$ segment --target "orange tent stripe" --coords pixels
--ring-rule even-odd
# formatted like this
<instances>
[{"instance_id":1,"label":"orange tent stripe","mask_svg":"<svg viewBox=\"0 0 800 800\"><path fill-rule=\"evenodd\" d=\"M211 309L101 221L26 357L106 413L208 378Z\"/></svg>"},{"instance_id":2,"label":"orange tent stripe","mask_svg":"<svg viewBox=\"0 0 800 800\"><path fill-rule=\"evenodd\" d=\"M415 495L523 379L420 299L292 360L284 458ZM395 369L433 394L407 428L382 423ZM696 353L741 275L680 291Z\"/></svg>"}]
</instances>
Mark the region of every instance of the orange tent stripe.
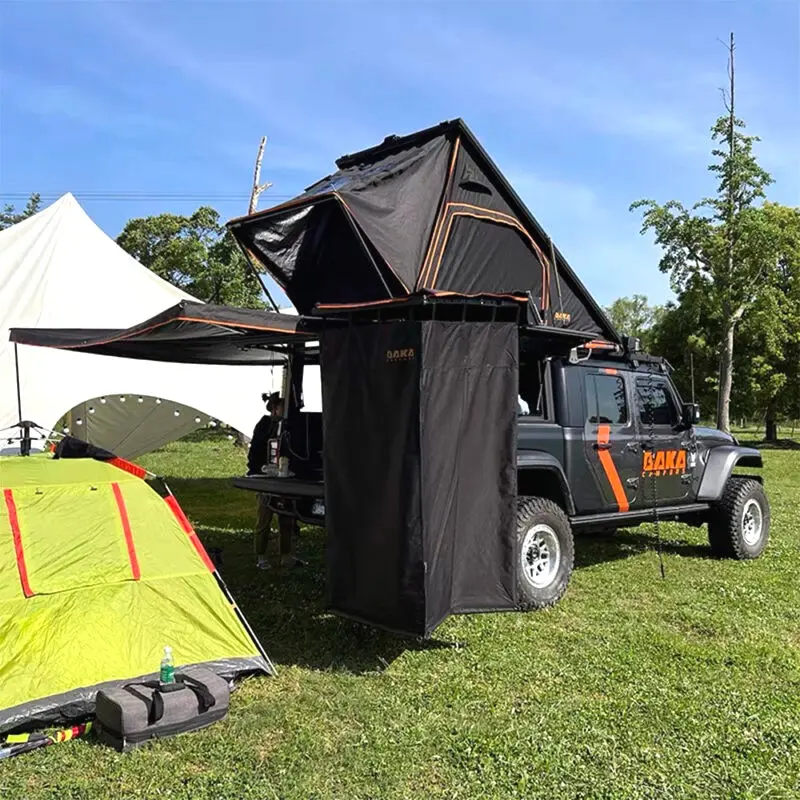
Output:
<instances>
[{"instance_id":1,"label":"orange tent stripe","mask_svg":"<svg viewBox=\"0 0 800 800\"><path fill-rule=\"evenodd\" d=\"M128 554L130 562L133 579L137 581L140 580L141 575L137 557L128 515L121 489L118 483L112 483L112 489L119 512L122 524Z\"/></svg>"},{"instance_id":2,"label":"orange tent stripe","mask_svg":"<svg viewBox=\"0 0 800 800\"><path fill-rule=\"evenodd\" d=\"M13 537L16 560L22 588L25 597L29 598L35 595L29 584L18 517L16 506L11 489L4 489L4 496Z\"/></svg>"},{"instance_id":3,"label":"orange tent stripe","mask_svg":"<svg viewBox=\"0 0 800 800\"><path fill-rule=\"evenodd\" d=\"M184 531L189 537L198 554L203 561L205 565L212 573L216 571L214 565L185 514L174 496L170 494L164 499Z\"/></svg>"},{"instance_id":4,"label":"orange tent stripe","mask_svg":"<svg viewBox=\"0 0 800 800\"><path fill-rule=\"evenodd\" d=\"M118 457L116 457L108 461L109 464L137 477L144 479L146 477L147 473L145 469L133 463Z\"/></svg>"}]
</instances>

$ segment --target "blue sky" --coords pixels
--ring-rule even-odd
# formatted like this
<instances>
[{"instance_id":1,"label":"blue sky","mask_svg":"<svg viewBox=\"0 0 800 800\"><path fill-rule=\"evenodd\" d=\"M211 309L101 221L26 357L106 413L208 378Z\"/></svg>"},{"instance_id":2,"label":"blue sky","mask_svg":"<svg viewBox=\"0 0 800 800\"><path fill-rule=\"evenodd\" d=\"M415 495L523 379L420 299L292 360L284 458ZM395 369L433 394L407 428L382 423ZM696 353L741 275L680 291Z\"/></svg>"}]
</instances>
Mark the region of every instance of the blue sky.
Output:
<instances>
[{"instance_id":1,"label":"blue sky","mask_svg":"<svg viewBox=\"0 0 800 800\"><path fill-rule=\"evenodd\" d=\"M263 133L269 137L261 178L274 182L259 207L283 200L332 170L335 157L376 143L389 133L406 133L459 115L465 119L601 304L637 291L661 302L670 296L668 280L657 271L658 251L639 231L639 219L627 209L635 198L694 200L711 191L708 129L722 110L719 88L726 80L726 53L718 40L737 35L737 111L763 140L757 149L763 164L776 178L770 197L784 203L800 204L800 4L797 0L619 1L615 0L391 2L183 0L148 2L6 0L0 4L0 199L24 203L17 195L40 190L49 200L70 190L107 233L116 235L129 217L170 211L186 214L201 204L214 205L225 220L245 212L257 142Z\"/></svg>"}]
</instances>

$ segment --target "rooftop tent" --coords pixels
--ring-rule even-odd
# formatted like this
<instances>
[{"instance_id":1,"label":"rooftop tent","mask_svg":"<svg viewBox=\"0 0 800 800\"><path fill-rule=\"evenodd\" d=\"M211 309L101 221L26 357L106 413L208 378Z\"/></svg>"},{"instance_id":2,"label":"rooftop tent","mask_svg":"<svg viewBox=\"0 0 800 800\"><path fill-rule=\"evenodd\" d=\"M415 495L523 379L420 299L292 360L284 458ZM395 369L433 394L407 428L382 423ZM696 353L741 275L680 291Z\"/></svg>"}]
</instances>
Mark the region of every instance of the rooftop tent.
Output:
<instances>
[{"instance_id":1,"label":"rooftop tent","mask_svg":"<svg viewBox=\"0 0 800 800\"><path fill-rule=\"evenodd\" d=\"M252 260L265 266L302 314L318 306L354 304L405 297L420 292L468 295L508 294L531 298L539 323L586 332L603 339L619 340L613 326L465 124L458 119L406 136L392 136L373 148L338 159L338 171L312 185L301 196L273 208L229 222L229 228Z\"/></svg>"},{"instance_id":2,"label":"rooftop tent","mask_svg":"<svg viewBox=\"0 0 800 800\"><path fill-rule=\"evenodd\" d=\"M271 674L274 669L247 625L173 495L165 487L160 493L142 478L144 471L107 453L68 438L55 459L46 455L0 458L0 638L0 732L52 724L68 724L91 713L97 689L157 673L164 645L172 645L177 666L201 664L230 679L249 674Z\"/></svg>"},{"instance_id":3,"label":"rooftop tent","mask_svg":"<svg viewBox=\"0 0 800 800\"><path fill-rule=\"evenodd\" d=\"M93 398L127 395L156 397L194 410L191 419L215 417L248 435L263 412L260 394L267 390L270 370L211 365L202 367L102 359L88 353L68 353L50 349L18 348L21 412L18 407L14 345L7 340L10 327L123 329L182 301L199 302L156 275L123 250L93 222L71 194L66 194L41 212L0 232L0 435L23 417L51 430L63 416ZM134 407L125 406L126 414L131 415L131 434L119 454L131 457L143 446L154 448L185 433L185 416L146 419L152 410L152 403ZM108 447L118 444L99 426L94 426L95 443Z\"/></svg>"}]
</instances>

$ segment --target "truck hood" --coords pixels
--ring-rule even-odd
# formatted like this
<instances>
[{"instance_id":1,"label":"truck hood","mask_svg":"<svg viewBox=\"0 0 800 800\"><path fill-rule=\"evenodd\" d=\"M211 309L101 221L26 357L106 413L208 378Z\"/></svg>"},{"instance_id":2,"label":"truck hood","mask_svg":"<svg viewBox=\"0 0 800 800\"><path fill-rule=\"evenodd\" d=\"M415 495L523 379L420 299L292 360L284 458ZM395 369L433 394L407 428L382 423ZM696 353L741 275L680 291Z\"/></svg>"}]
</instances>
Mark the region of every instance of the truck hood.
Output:
<instances>
[{"instance_id":1,"label":"truck hood","mask_svg":"<svg viewBox=\"0 0 800 800\"><path fill-rule=\"evenodd\" d=\"M694 430L696 438L703 441L711 441L720 444L737 444L736 440L733 436L722 431L716 428L695 426Z\"/></svg>"}]
</instances>

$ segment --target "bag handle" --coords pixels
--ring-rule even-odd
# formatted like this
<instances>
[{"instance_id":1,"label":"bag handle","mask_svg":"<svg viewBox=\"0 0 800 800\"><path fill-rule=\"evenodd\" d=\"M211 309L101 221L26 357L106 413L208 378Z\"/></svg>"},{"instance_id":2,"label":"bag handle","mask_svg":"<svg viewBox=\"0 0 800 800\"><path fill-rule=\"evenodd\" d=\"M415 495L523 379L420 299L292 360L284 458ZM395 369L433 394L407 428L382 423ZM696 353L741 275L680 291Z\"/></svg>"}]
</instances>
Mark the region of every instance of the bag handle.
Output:
<instances>
[{"instance_id":1,"label":"bag handle","mask_svg":"<svg viewBox=\"0 0 800 800\"><path fill-rule=\"evenodd\" d=\"M196 695L199 701L199 710L203 714L216 704L216 699L205 684L195 678L184 673L179 673L175 676L176 680L181 682Z\"/></svg>"},{"instance_id":2,"label":"bag handle","mask_svg":"<svg viewBox=\"0 0 800 800\"><path fill-rule=\"evenodd\" d=\"M164 710L163 700L156 681L149 681L138 684L129 684L121 687L127 692L142 701L145 705L147 709L147 717L148 725L152 725L159 721L163 716ZM142 686L153 689L153 694L149 696L137 690L135 686Z\"/></svg>"},{"instance_id":3,"label":"bag handle","mask_svg":"<svg viewBox=\"0 0 800 800\"><path fill-rule=\"evenodd\" d=\"M146 705L148 718L148 725L152 725L162 719L164 712L164 705L162 695L164 690L159 681L145 681L135 684L129 684L122 687L125 691L139 699ZM188 675L176 672L174 688L169 691L184 689L192 691L198 699L200 713L204 713L216 704L216 699L204 683ZM154 690L151 696L136 690L137 686L145 687Z\"/></svg>"}]
</instances>

